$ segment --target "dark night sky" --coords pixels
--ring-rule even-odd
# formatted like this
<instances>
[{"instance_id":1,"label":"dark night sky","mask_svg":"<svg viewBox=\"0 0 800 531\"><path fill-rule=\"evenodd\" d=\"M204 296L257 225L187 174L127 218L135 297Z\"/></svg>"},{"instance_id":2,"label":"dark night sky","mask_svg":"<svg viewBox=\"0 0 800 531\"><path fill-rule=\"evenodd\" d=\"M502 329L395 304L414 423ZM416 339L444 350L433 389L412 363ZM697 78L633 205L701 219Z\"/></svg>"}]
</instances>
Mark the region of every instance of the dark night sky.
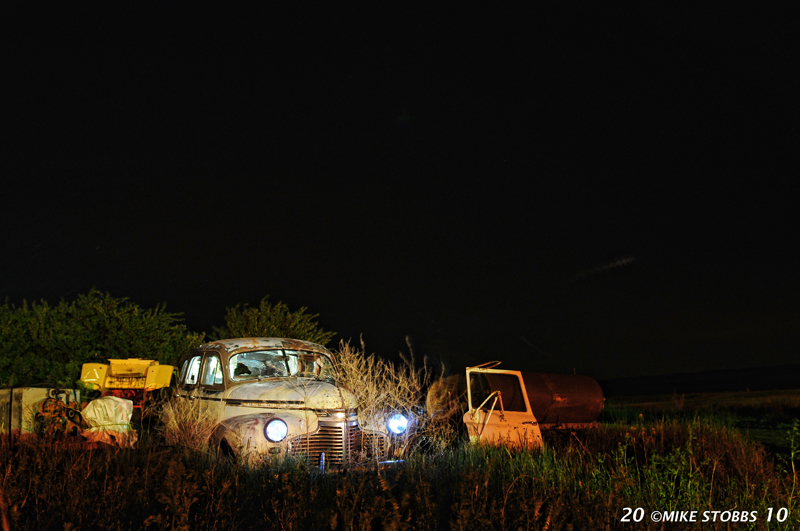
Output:
<instances>
[{"instance_id":1,"label":"dark night sky","mask_svg":"<svg viewBox=\"0 0 800 531\"><path fill-rule=\"evenodd\" d=\"M264 295L320 314L320 324L345 339L363 334L369 350L390 356L403 349L408 334L417 353L444 359L452 368L501 358L507 367L548 372L580 372L603 378L797 363L800 334L797 245L797 122L792 117L799 85L789 50L791 30L780 14L755 6L751 12L679 11L654 3L637 11L480 13L362 12L305 15L183 12L168 6L156 11L114 15L67 10L11 20L4 77L13 95L5 99L0 294L12 301L71 298L94 287L147 306L166 301L168 310L182 312L191 328L210 332L229 305L258 302Z\"/></svg>"}]
</instances>

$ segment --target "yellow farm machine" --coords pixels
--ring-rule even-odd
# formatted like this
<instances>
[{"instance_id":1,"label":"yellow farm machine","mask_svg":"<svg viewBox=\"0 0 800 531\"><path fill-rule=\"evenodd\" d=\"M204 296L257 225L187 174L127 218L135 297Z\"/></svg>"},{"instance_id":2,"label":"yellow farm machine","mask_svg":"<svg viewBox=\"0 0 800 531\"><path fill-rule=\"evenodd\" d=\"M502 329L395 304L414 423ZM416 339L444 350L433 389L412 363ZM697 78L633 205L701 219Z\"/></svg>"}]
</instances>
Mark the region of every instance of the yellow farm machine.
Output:
<instances>
[{"instance_id":1,"label":"yellow farm machine","mask_svg":"<svg viewBox=\"0 0 800 531\"><path fill-rule=\"evenodd\" d=\"M141 409L143 405L155 397L169 392L171 382L176 368L169 365L161 365L156 361L137 358L111 359L108 364L94 363L83 364L81 375L81 382L96 394L104 396L111 396L131 400L135 409Z\"/></svg>"}]
</instances>

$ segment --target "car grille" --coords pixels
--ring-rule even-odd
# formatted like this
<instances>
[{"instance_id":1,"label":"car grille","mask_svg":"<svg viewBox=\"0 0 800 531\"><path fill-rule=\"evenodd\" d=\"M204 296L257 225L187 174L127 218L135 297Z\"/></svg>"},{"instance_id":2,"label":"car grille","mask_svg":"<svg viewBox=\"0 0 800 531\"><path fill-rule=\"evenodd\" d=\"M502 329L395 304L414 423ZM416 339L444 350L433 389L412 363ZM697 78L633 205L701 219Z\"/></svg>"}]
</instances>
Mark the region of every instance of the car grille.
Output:
<instances>
[{"instance_id":1,"label":"car grille","mask_svg":"<svg viewBox=\"0 0 800 531\"><path fill-rule=\"evenodd\" d=\"M310 436L299 436L290 441L290 454L295 457L306 457L312 465L316 466L320 465L320 456L324 451L326 466L338 466L366 461L370 459L381 458L385 456L387 444L385 435L376 433L368 433L361 430L357 423L347 426L347 440L345 445L345 423L333 424L320 424L318 432Z\"/></svg>"}]
</instances>

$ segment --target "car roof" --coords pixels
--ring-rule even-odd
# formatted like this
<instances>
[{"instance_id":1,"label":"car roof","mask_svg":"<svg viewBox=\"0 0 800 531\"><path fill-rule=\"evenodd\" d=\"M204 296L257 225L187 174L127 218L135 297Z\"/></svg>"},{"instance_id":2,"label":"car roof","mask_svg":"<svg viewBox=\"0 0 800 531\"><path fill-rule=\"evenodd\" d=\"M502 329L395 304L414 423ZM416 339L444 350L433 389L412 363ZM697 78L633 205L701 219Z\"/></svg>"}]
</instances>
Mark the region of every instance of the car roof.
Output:
<instances>
[{"instance_id":1,"label":"car roof","mask_svg":"<svg viewBox=\"0 0 800 531\"><path fill-rule=\"evenodd\" d=\"M209 342L200 346L196 350L212 349L217 350L224 350L230 355L241 352L257 350L282 349L311 351L331 356L330 352L322 346L318 344L302 340L285 338L262 338L241 338L218 340Z\"/></svg>"}]
</instances>

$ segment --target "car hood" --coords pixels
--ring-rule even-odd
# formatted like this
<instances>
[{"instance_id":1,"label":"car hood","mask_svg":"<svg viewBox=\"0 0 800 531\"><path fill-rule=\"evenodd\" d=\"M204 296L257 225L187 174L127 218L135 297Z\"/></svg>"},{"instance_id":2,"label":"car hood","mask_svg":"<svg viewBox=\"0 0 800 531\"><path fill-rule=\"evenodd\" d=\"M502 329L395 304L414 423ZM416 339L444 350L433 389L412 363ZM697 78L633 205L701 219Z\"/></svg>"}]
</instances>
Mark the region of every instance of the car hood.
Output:
<instances>
[{"instance_id":1,"label":"car hood","mask_svg":"<svg viewBox=\"0 0 800 531\"><path fill-rule=\"evenodd\" d=\"M294 378L283 379L241 384L231 389L227 396L228 400L238 400L250 402L262 402L275 408L348 409L353 409L357 407L356 399L352 393L329 382L310 379Z\"/></svg>"}]
</instances>

